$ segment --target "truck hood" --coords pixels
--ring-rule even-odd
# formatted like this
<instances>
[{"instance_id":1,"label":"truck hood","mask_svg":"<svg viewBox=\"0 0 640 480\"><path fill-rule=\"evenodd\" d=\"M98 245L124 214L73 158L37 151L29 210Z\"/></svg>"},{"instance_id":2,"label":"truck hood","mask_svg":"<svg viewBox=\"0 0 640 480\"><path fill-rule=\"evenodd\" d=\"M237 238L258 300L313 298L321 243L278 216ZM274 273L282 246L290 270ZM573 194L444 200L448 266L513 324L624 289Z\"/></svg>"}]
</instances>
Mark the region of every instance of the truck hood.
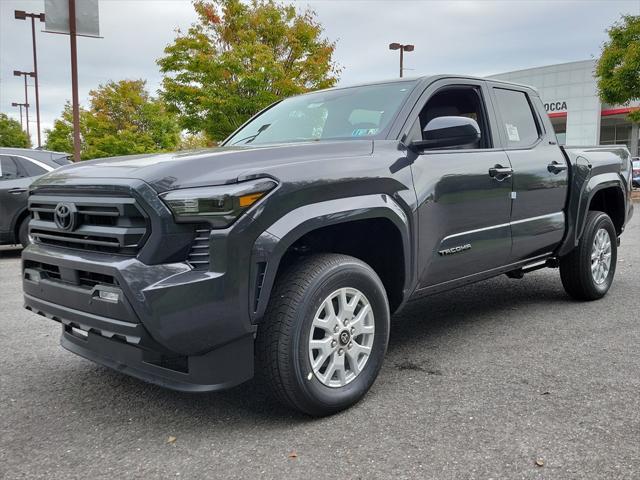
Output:
<instances>
[{"instance_id":1,"label":"truck hood","mask_svg":"<svg viewBox=\"0 0 640 480\"><path fill-rule=\"evenodd\" d=\"M173 189L226 184L262 176L277 176L278 167L295 163L317 162L356 156L364 156L372 154L373 142L368 140L305 142L288 144L248 147L221 147L196 151L117 157L93 160L65 166L39 179L35 185L52 184L63 184L67 181L78 179L92 179L103 180L113 178L138 179L150 184L158 193Z\"/></svg>"}]
</instances>

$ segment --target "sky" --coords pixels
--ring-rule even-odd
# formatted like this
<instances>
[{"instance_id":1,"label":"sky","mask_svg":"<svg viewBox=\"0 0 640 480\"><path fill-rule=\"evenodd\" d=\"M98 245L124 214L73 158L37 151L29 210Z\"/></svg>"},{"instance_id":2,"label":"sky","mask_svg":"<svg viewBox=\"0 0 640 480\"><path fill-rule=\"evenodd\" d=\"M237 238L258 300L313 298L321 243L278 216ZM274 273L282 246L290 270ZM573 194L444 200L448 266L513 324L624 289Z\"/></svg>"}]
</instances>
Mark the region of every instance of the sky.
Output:
<instances>
[{"instance_id":1,"label":"sky","mask_svg":"<svg viewBox=\"0 0 640 480\"><path fill-rule=\"evenodd\" d=\"M301 0L292 2L300 9L312 8L324 27L326 37L337 42L334 58L342 68L340 86L398 76L398 52L388 50L388 44L394 42L415 44L415 51L405 54L406 77L438 73L455 73L481 76L537 66L596 58L606 37L605 30L624 13L640 15L640 0L441 0ZM184 30L196 19L190 0L100 0L100 39L78 37L80 102L86 104L89 91L110 80L146 78L149 90L155 94L162 79L155 60L163 55L163 48L173 41L177 27ZM44 12L44 0L0 0L0 111L19 120L19 112L11 103L24 101L24 80L13 76L13 70L32 71L31 23L14 19L13 11ZM49 129L71 95L69 36L43 33L44 24L36 23L42 130ZM35 146L35 107L30 113L33 140ZM33 88L29 88L30 104L35 105Z\"/></svg>"}]
</instances>

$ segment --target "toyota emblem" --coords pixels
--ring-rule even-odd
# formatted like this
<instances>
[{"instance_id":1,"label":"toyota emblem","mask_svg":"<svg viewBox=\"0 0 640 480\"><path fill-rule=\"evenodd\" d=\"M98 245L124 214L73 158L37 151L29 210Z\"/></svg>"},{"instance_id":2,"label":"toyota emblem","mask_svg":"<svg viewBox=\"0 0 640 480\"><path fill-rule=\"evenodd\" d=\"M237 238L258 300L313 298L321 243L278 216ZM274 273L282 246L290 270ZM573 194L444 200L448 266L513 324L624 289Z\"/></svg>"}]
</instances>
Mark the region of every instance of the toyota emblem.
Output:
<instances>
[{"instance_id":1,"label":"toyota emblem","mask_svg":"<svg viewBox=\"0 0 640 480\"><path fill-rule=\"evenodd\" d=\"M63 230L71 231L76 227L77 211L74 204L66 203L58 203L54 211L54 221L57 227Z\"/></svg>"}]
</instances>

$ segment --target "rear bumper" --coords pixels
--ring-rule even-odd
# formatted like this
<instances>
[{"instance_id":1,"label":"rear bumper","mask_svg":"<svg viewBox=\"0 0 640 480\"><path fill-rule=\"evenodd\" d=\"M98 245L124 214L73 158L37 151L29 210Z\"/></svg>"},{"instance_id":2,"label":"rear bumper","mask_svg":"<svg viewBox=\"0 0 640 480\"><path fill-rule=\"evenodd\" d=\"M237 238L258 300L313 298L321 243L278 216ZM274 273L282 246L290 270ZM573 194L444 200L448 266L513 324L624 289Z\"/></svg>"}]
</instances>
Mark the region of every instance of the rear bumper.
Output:
<instances>
[{"instance_id":1,"label":"rear bumper","mask_svg":"<svg viewBox=\"0 0 640 480\"><path fill-rule=\"evenodd\" d=\"M61 323L63 327L61 343L64 348L93 361L151 383L182 391L215 391L239 384L253 377L253 350L255 327L248 318L246 291L233 282L234 289L230 289L229 272L195 271L186 263L146 265L134 258L88 252L75 252L62 248L33 244L23 251L23 276L24 304L27 309Z\"/></svg>"}]
</instances>

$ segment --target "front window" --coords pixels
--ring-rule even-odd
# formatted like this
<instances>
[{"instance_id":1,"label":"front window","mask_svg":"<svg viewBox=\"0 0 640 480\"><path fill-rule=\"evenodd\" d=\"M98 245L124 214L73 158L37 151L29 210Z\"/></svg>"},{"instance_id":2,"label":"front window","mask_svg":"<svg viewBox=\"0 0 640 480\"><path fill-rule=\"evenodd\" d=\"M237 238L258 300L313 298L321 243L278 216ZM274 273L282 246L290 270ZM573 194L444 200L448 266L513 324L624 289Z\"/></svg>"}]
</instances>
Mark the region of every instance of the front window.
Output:
<instances>
[{"instance_id":1,"label":"front window","mask_svg":"<svg viewBox=\"0 0 640 480\"><path fill-rule=\"evenodd\" d=\"M409 93L416 84L412 81L404 81L390 83L325 91L303 95L286 99L261 114L235 133L224 145L252 145L335 139L363 139L376 137L387 127Z\"/></svg>"}]
</instances>

